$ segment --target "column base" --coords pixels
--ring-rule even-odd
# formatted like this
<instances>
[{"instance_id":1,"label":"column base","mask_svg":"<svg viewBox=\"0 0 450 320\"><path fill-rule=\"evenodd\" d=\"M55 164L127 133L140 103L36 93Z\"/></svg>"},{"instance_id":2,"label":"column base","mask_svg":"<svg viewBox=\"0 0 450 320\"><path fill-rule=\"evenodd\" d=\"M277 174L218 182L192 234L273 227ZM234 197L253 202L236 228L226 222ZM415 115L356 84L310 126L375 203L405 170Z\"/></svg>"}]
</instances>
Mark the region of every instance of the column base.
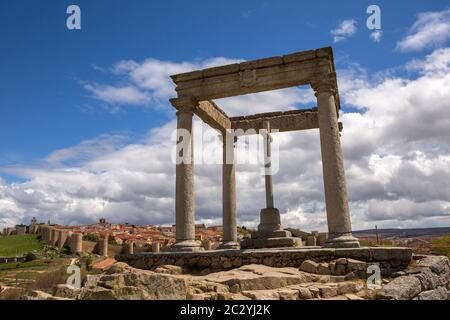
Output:
<instances>
[{"instance_id":1,"label":"column base","mask_svg":"<svg viewBox=\"0 0 450 320\"><path fill-rule=\"evenodd\" d=\"M223 242L219 247L219 249L240 249L240 244L238 242L232 241L225 241L227 242Z\"/></svg>"},{"instance_id":2,"label":"column base","mask_svg":"<svg viewBox=\"0 0 450 320\"><path fill-rule=\"evenodd\" d=\"M260 212L260 223L258 226L258 231L264 233L264 232L268 233L270 232L282 230L280 219L280 214L278 209L276 208L263 208Z\"/></svg>"},{"instance_id":3,"label":"column base","mask_svg":"<svg viewBox=\"0 0 450 320\"><path fill-rule=\"evenodd\" d=\"M358 239L354 237L353 237L351 233L341 234L334 234L330 233L323 247L330 248L356 248L360 247L360 244Z\"/></svg>"},{"instance_id":4,"label":"column base","mask_svg":"<svg viewBox=\"0 0 450 320\"><path fill-rule=\"evenodd\" d=\"M202 246L200 241L192 240L186 240L175 243L171 248L171 251L176 252L191 252L204 251L204 249Z\"/></svg>"}]
</instances>

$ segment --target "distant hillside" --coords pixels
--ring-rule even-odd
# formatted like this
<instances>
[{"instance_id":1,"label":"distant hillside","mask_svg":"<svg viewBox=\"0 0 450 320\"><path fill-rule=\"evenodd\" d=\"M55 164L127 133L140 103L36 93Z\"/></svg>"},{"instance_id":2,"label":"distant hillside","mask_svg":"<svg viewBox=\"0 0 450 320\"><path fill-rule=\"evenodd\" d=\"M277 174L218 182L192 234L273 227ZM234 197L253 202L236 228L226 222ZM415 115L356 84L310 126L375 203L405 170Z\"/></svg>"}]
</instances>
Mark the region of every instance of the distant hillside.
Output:
<instances>
[{"instance_id":1,"label":"distant hillside","mask_svg":"<svg viewBox=\"0 0 450 320\"><path fill-rule=\"evenodd\" d=\"M402 238L423 237L438 237L450 234L450 227L442 227L440 228L425 228L403 229L378 229L378 234L383 238L387 238L398 239ZM354 235L360 237L368 237L375 236L375 229L371 229L369 230L352 231Z\"/></svg>"},{"instance_id":2,"label":"distant hillside","mask_svg":"<svg viewBox=\"0 0 450 320\"><path fill-rule=\"evenodd\" d=\"M43 244L38 240L38 236L34 234L27 234L25 235L14 235L0 238L0 257L6 257L21 256L31 251L39 251L43 249Z\"/></svg>"}]
</instances>

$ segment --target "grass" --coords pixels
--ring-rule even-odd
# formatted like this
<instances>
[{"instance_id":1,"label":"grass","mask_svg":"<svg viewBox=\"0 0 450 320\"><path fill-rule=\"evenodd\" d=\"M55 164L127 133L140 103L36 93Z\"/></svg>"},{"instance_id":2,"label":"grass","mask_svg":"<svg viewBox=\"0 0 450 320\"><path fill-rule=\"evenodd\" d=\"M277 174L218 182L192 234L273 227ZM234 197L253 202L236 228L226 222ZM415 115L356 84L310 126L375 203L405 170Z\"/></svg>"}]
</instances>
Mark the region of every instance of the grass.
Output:
<instances>
[{"instance_id":1,"label":"grass","mask_svg":"<svg viewBox=\"0 0 450 320\"><path fill-rule=\"evenodd\" d=\"M446 235L446 236L441 237L432 240L432 252L440 255L445 255L450 258L450 235Z\"/></svg>"},{"instance_id":2,"label":"grass","mask_svg":"<svg viewBox=\"0 0 450 320\"><path fill-rule=\"evenodd\" d=\"M32 234L27 234L25 235L16 235L4 237L0 237L0 257L7 257L22 256L28 252L35 251L39 252L43 250L43 245L38 239L38 235Z\"/></svg>"}]
</instances>

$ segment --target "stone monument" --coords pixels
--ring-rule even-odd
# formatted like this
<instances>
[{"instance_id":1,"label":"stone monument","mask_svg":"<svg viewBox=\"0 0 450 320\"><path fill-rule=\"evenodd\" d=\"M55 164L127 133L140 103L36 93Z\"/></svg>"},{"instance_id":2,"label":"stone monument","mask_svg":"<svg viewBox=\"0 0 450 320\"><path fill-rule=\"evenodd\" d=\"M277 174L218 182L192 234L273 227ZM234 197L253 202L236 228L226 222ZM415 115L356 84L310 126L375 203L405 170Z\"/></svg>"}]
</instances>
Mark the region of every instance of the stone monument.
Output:
<instances>
[{"instance_id":1,"label":"stone monument","mask_svg":"<svg viewBox=\"0 0 450 320\"><path fill-rule=\"evenodd\" d=\"M170 76L176 85L177 98L169 100L177 110L177 137L176 192L176 244L171 248L175 251L198 251L203 249L200 242L195 240L195 204L192 120L194 114L222 134L224 156L223 171L223 248L238 248L236 225L236 202L234 150L233 144L236 138L235 130L240 129L246 133L250 128L256 133L268 126L278 132L319 129L322 160L328 235L324 245L328 247L359 247L359 242L352 234L342 152L340 141L340 132L342 127L338 121L340 105L332 48L328 47L319 49L194 71ZM301 85L311 85L317 99L317 108L281 112L274 112L231 118L211 100L222 98L286 88ZM273 205L271 177L266 176L266 208L261 211L261 222L254 240L259 239L270 245L269 239L277 239L276 246L291 246L300 245L281 226L279 212ZM182 141L185 148L180 147Z\"/></svg>"}]
</instances>

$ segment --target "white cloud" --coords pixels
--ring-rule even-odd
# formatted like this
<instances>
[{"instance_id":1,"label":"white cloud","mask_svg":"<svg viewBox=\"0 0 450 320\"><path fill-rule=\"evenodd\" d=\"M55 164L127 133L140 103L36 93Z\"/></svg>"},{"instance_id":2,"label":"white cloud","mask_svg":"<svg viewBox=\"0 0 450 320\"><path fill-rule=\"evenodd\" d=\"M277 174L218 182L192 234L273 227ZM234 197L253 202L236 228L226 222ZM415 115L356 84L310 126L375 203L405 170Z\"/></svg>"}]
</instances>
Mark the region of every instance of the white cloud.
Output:
<instances>
[{"instance_id":1,"label":"white cloud","mask_svg":"<svg viewBox=\"0 0 450 320\"><path fill-rule=\"evenodd\" d=\"M115 106L123 104L130 105L147 105L150 101L151 97L147 93L142 91L135 87L131 86L120 86L104 85L93 83L84 84L84 88L92 93L94 98L105 102L111 104Z\"/></svg>"},{"instance_id":2,"label":"white cloud","mask_svg":"<svg viewBox=\"0 0 450 320\"><path fill-rule=\"evenodd\" d=\"M174 85L170 77L170 75L222 65L234 63L242 61L240 60L219 57L196 62L182 62L178 63L169 61L164 61L151 58L147 59L142 62L138 62L133 60L125 60L117 62L110 70L114 80L121 83L117 85L109 85L88 83L84 84L84 88L91 92L94 98L104 102L113 106L113 111L120 111L124 105L150 106L150 102L153 107L168 107L168 99L174 96Z\"/></svg>"},{"instance_id":3,"label":"white cloud","mask_svg":"<svg viewBox=\"0 0 450 320\"><path fill-rule=\"evenodd\" d=\"M450 38L450 9L436 12L428 12L420 13L417 17L417 19L410 29L406 37L397 42L397 49L404 52L414 51L418 51L426 48L439 46L445 44Z\"/></svg>"},{"instance_id":4,"label":"white cloud","mask_svg":"<svg viewBox=\"0 0 450 320\"><path fill-rule=\"evenodd\" d=\"M406 68L409 70L413 70L418 71L424 74L429 73L432 75L438 73L446 73L450 68L450 48L441 48L443 49L438 49L429 55L425 59L419 60L420 59L413 60L407 64Z\"/></svg>"},{"instance_id":5,"label":"white cloud","mask_svg":"<svg viewBox=\"0 0 450 320\"><path fill-rule=\"evenodd\" d=\"M409 79L386 73L369 76L362 67L354 63L347 70L337 70L342 104L354 107L361 112L342 112L341 119L344 125L342 136L353 226L357 229L378 227L420 227L450 225L450 108L450 83L449 48L437 50L422 59L408 63L407 68L418 71L415 79ZM6 168L9 173L25 177L27 182L8 183L0 179L0 225L27 222L35 215L45 222L48 218L63 223L90 223L102 217L119 222L169 224L174 222L174 166L171 161L171 152L175 142L170 139L176 124L174 120L161 127L152 129L147 136L132 144L122 135L101 136L72 147L54 151L38 167ZM273 135L280 145L280 170L274 177L275 203L282 213L282 220L285 226L326 230L321 161L318 130ZM305 90L295 88L276 92L225 99L217 101L230 115L292 109L299 104L314 105L314 97ZM237 165L238 223L256 227L260 209L264 206L264 180L257 165ZM198 221L221 223L221 165L197 165L196 170L196 212ZM159 82L147 81L147 76L137 77L136 86L152 88L163 97L168 91ZM201 150L196 136L196 154L205 153L205 157L214 157L221 149L220 144L211 141ZM116 72L124 72L132 79L135 70L147 64L130 62L116 65ZM200 123L196 121L194 132L200 132ZM178 69L174 62L171 70Z\"/></svg>"},{"instance_id":6,"label":"white cloud","mask_svg":"<svg viewBox=\"0 0 450 320\"><path fill-rule=\"evenodd\" d=\"M334 37L333 38L334 43L340 42L352 36L356 33L357 29L357 21L354 19L346 19L348 20L343 20L339 25L339 26L332 30L331 29L331 33Z\"/></svg>"}]
</instances>

